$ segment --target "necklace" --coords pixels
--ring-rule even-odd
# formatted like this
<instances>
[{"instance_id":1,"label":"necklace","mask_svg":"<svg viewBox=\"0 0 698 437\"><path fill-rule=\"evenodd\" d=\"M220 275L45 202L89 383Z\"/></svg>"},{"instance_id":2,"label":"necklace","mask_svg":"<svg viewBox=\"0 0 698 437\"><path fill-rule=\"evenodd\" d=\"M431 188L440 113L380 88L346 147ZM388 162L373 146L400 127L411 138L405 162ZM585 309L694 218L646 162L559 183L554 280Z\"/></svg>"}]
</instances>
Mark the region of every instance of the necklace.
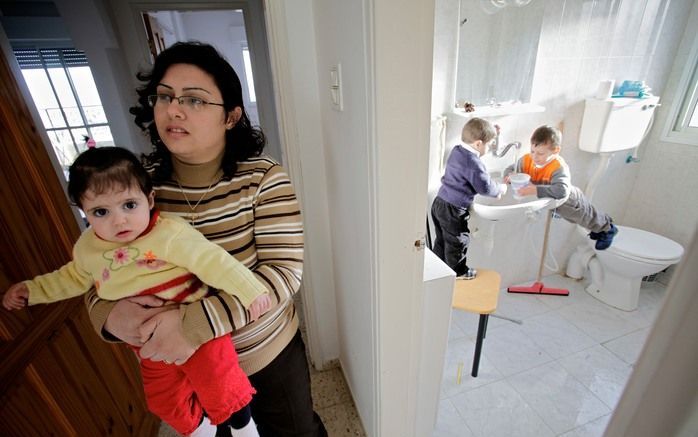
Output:
<instances>
[{"instance_id":1,"label":"necklace","mask_svg":"<svg viewBox=\"0 0 698 437\"><path fill-rule=\"evenodd\" d=\"M190 223L194 226L195 220L200 216L196 213L196 209L199 205L203 199L210 191L216 179L215 178L211 182L208 187L196 203L192 206L184 190L177 177L175 177L175 181L177 184L191 212L188 214Z\"/></svg>"}]
</instances>

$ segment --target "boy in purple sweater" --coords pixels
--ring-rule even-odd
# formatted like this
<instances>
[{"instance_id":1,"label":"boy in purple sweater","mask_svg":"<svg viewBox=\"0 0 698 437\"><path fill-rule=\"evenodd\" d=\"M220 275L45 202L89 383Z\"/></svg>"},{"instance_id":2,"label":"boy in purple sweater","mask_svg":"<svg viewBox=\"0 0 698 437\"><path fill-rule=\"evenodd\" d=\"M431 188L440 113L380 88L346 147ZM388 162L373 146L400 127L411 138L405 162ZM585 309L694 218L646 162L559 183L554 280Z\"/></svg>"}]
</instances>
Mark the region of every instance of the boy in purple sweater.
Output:
<instances>
[{"instance_id":1,"label":"boy in purple sweater","mask_svg":"<svg viewBox=\"0 0 698 437\"><path fill-rule=\"evenodd\" d=\"M468 267L466 263L466 255L470 240L470 233L468 225L469 214L468 210L476 194L500 198L507 190L506 184L497 184L490 177L480 158L496 139L496 129L490 122L479 118L472 118L463 127L461 136L462 144L454 147L448 158L444 175L441 180L442 184L432 205L431 212L435 230L434 253L456 272L457 279L473 279L476 275L476 270Z\"/></svg>"}]
</instances>

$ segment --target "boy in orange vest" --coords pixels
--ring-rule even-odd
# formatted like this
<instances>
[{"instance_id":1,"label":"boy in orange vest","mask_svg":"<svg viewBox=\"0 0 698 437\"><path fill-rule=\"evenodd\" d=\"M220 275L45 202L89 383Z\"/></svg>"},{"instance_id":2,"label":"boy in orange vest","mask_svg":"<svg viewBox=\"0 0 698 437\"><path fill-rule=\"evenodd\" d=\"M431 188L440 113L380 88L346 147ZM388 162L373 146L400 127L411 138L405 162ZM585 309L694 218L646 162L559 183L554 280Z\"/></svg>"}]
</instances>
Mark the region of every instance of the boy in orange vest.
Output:
<instances>
[{"instance_id":1,"label":"boy in orange vest","mask_svg":"<svg viewBox=\"0 0 698 437\"><path fill-rule=\"evenodd\" d=\"M509 180L508 175L513 172L528 173L531 177L531 184L519 189L516 194L522 196L536 195L539 199L545 197L559 199L567 197L567 201L558 207L556 212L569 222L580 225L590 231L589 236L592 240L596 240L595 246L596 250L605 250L610 246L619 229L612 222L612 218L592 205L580 189L572 185L569 168L563 159L559 155L561 147L561 134L559 130L550 126L541 126L534 131L531 137L531 153L524 156L518 160L516 164L509 167L505 170L505 183Z\"/></svg>"}]
</instances>

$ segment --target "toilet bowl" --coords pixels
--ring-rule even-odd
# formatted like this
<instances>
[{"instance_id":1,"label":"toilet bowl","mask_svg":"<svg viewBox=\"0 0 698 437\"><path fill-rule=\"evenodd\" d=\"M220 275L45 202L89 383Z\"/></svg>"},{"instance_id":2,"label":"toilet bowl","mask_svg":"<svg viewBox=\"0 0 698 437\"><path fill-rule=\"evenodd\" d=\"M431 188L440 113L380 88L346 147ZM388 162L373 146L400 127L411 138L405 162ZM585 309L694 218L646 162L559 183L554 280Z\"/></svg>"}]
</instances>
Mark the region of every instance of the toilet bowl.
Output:
<instances>
[{"instance_id":1,"label":"toilet bowl","mask_svg":"<svg viewBox=\"0 0 698 437\"><path fill-rule=\"evenodd\" d=\"M607 304L625 311L632 311L637 308L642 277L660 272L667 267L680 261L683 253L683 246L665 237L642 230L618 225L619 232L608 249L601 251L593 249L595 241L587 239L587 244L579 246L570 259L567 270L568 276L580 278L580 272L585 272L587 267L590 274L590 284L585 288L588 293Z\"/></svg>"}]
</instances>

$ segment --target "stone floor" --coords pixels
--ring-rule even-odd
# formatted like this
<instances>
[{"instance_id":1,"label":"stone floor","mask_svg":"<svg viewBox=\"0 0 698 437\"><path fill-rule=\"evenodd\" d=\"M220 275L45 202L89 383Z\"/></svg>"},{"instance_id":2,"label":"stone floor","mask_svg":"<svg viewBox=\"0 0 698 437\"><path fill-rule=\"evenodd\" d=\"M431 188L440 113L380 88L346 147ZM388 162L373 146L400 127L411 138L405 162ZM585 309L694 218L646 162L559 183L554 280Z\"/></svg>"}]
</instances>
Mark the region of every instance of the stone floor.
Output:
<instances>
[{"instance_id":1,"label":"stone floor","mask_svg":"<svg viewBox=\"0 0 698 437\"><path fill-rule=\"evenodd\" d=\"M460 311L453 311L442 383L438 420L433 437L511 437L601 437L630 375L666 293L666 286L660 282L643 283L638 310L628 312L615 309L597 300L585 291L583 282L555 275L544 278L546 286L571 289L568 297L507 293L503 288L500 292L498 309L495 314L521 320L522 325L490 317L477 379L470 376L478 316ZM459 379L458 368L464 368Z\"/></svg>"}]
</instances>

